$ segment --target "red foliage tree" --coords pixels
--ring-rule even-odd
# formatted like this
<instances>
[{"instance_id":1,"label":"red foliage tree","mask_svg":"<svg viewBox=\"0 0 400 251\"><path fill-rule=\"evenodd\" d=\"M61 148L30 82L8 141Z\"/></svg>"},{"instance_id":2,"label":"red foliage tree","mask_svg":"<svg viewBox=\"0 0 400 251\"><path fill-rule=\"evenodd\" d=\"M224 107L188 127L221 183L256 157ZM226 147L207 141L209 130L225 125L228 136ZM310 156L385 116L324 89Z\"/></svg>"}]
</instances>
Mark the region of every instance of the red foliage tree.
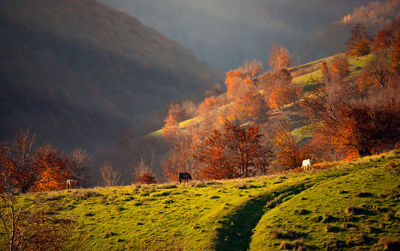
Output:
<instances>
[{"instance_id":1,"label":"red foliage tree","mask_svg":"<svg viewBox=\"0 0 400 251\"><path fill-rule=\"evenodd\" d=\"M378 150L384 146L395 143L399 140L400 126L400 105L399 98L395 91L383 88L367 97L359 100L357 96L346 90L345 85L340 85L335 88L325 87L304 100L305 107L309 108L315 120L320 122L317 130L321 135L325 136L325 140L335 147L334 148L341 152L345 152L349 155L354 155L355 152L362 156L369 155L374 151Z\"/></svg>"},{"instance_id":2,"label":"red foliage tree","mask_svg":"<svg viewBox=\"0 0 400 251\"><path fill-rule=\"evenodd\" d=\"M391 44L391 34L388 30L384 29L382 29L376 34L373 40L373 42L371 46L372 51L375 52L381 51L383 49L389 48Z\"/></svg>"},{"instance_id":3,"label":"red foliage tree","mask_svg":"<svg viewBox=\"0 0 400 251\"><path fill-rule=\"evenodd\" d=\"M353 149L357 150L360 156L371 155L373 150L377 151L388 144L393 144L400 141L400 104L399 100L379 100L375 98L354 104L344 105L339 110L339 116L341 123L337 124L336 135L330 135L338 140L337 144Z\"/></svg>"},{"instance_id":4,"label":"red foliage tree","mask_svg":"<svg viewBox=\"0 0 400 251\"><path fill-rule=\"evenodd\" d=\"M49 145L44 144L38 148L35 143L35 136L27 129L16 136L12 142L5 142L0 145L0 171L3 178L3 187L14 187L22 192L35 191L57 190L65 188L65 180L70 177L72 173L76 172L76 168L80 168L80 164L56 149L51 148Z\"/></svg>"},{"instance_id":5,"label":"red foliage tree","mask_svg":"<svg viewBox=\"0 0 400 251\"><path fill-rule=\"evenodd\" d=\"M203 142L197 146L197 150L194 157L200 162L200 176L206 179L222 179L251 176L259 172L265 173L271 156L271 150L263 143L263 135L259 133L259 126L246 128L242 128L234 123L226 120L222 131L216 130Z\"/></svg>"},{"instance_id":6,"label":"red foliage tree","mask_svg":"<svg viewBox=\"0 0 400 251\"><path fill-rule=\"evenodd\" d=\"M349 64L347 58L343 56L338 56L340 57L337 57L333 60L329 70L330 78L331 81L334 81L340 83L344 81L344 78L348 76L349 72Z\"/></svg>"},{"instance_id":7,"label":"red foliage tree","mask_svg":"<svg viewBox=\"0 0 400 251\"><path fill-rule=\"evenodd\" d=\"M369 53L370 49L370 43L366 29L365 25L357 23L351 30L351 35L348 41L347 42L347 53L352 56L361 56L366 55Z\"/></svg>"},{"instance_id":8,"label":"red foliage tree","mask_svg":"<svg viewBox=\"0 0 400 251\"><path fill-rule=\"evenodd\" d=\"M74 168L74 163L60 152L47 146L44 146L39 149L37 153L38 157L38 162L40 166L41 171L37 174L37 178L36 182L32 185L32 190L37 191L47 191L60 190L65 188L65 180L69 177L72 172Z\"/></svg>"},{"instance_id":9,"label":"red foliage tree","mask_svg":"<svg viewBox=\"0 0 400 251\"><path fill-rule=\"evenodd\" d=\"M271 109L275 109L295 101L301 94L301 89L294 85L287 85L279 84L272 89L269 94L269 106Z\"/></svg>"}]
</instances>

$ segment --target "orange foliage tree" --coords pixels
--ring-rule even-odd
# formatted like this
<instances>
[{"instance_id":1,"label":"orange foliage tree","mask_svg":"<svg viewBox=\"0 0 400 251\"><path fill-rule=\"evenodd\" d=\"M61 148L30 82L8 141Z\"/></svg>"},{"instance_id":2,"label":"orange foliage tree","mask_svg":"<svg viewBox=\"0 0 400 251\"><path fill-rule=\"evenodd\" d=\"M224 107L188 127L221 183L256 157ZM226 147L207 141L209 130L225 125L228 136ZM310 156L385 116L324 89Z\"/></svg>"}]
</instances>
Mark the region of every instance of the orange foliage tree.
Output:
<instances>
[{"instance_id":1,"label":"orange foliage tree","mask_svg":"<svg viewBox=\"0 0 400 251\"><path fill-rule=\"evenodd\" d=\"M14 140L10 142L5 142L0 145L0 172L3 177L4 186L10 186L14 187L22 192L35 191L57 190L65 188L65 180L78 168L80 168L79 163L70 158L59 151L45 144L37 148L35 142L35 135L30 132L30 130L25 130L16 136Z\"/></svg>"},{"instance_id":2,"label":"orange foliage tree","mask_svg":"<svg viewBox=\"0 0 400 251\"><path fill-rule=\"evenodd\" d=\"M347 42L347 53L352 56L361 56L366 55L369 53L370 49L370 43L366 29L365 25L357 23L351 30L351 35L348 41Z\"/></svg>"},{"instance_id":3,"label":"orange foliage tree","mask_svg":"<svg viewBox=\"0 0 400 251\"><path fill-rule=\"evenodd\" d=\"M47 146L43 146L38 152L38 162L40 166L41 172L37 176L37 181L33 184L32 190L37 191L45 191L60 190L65 188L65 180L68 179L74 168L74 166L70 159L66 157L60 152Z\"/></svg>"},{"instance_id":4,"label":"orange foliage tree","mask_svg":"<svg viewBox=\"0 0 400 251\"><path fill-rule=\"evenodd\" d=\"M268 110L268 105L265 100L264 96L259 93L255 87L248 87L248 89L242 92L241 95L236 98L233 103L231 112L234 118L241 121L245 121L260 122L266 119L266 113Z\"/></svg>"},{"instance_id":5,"label":"orange foliage tree","mask_svg":"<svg viewBox=\"0 0 400 251\"><path fill-rule=\"evenodd\" d=\"M339 142L336 143L346 147L356 149L361 156L371 155L373 150L378 151L387 144L393 144L400 141L400 104L399 100L382 100L375 98L373 98L366 101L361 101L355 104L345 105L339 109L339 117L341 122L336 125L336 134L330 136L337 138Z\"/></svg>"},{"instance_id":6,"label":"orange foliage tree","mask_svg":"<svg viewBox=\"0 0 400 251\"><path fill-rule=\"evenodd\" d=\"M279 84L272 89L269 94L269 106L271 109L275 109L280 107L286 104L288 104L295 101L301 94L301 89L293 85L287 85Z\"/></svg>"},{"instance_id":7,"label":"orange foliage tree","mask_svg":"<svg viewBox=\"0 0 400 251\"><path fill-rule=\"evenodd\" d=\"M282 70L287 68L291 63L290 56L288 50L277 43L274 43L272 46L268 62L268 65L275 70Z\"/></svg>"},{"instance_id":8,"label":"orange foliage tree","mask_svg":"<svg viewBox=\"0 0 400 251\"><path fill-rule=\"evenodd\" d=\"M337 57L333 60L329 70L330 78L331 81L339 82L343 82L344 78L348 76L349 72L349 64L347 58L343 56L338 56L340 57Z\"/></svg>"},{"instance_id":9,"label":"orange foliage tree","mask_svg":"<svg viewBox=\"0 0 400 251\"><path fill-rule=\"evenodd\" d=\"M241 177L246 177L254 175L258 172L265 173L271 157L271 152L268 146L263 141L263 135L259 133L259 127L257 126L247 128L242 128L233 122L225 121L224 127L221 131L216 129L205 141L200 143L196 149L195 157L199 162L200 176L206 179L225 179Z\"/></svg>"},{"instance_id":10,"label":"orange foliage tree","mask_svg":"<svg viewBox=\"0 0 400 251\"><path fill-rule=\"evenodd\" d=\"M255 77L261 73L263 69L263 65L262 62L255 59L250 61L245 61L243 65L244 70L252 77Z\"/></svg>"},{"instance_id":11,"label":"orange foliage tree","mask_svg":"<svg viewBox=\"0 0 400 251\"><path fill-rule=\"evenodd\" d=\"M301 166L304 155L303 151L297 144L294 138L288 129L281 125L276 130L274 143L277 149L277 158L278 162L285 170L289 170L294 169Z\"/></svg>"},{"instance_id":12,"label":"orange foliage tree","mask_svg":"<svg viewBox=\"0 0 400 251\"><path fill-rule=\"evenodd\" d=\"M395 143L399 140L400 120L400 107L399 98L395 91L383 88L367 97L360 99L353 93L343 85L339 85L336 89L334 88L325 87L318 91L304 100L303 104L306 112L311 111L312 116L315 120L320 122L317 130L324 136L326 141L331 143L338 151L345 152L349 155L354 155L355 152L362 156L370 154L386 145Z\"/></svg>"},{"instance_id":13,"label":"orange foliage tree","mask_svg":"<svg viewBox=\"0 0 400 251\"><path fill-rule=\"evenodd\" d=\"M204 115L209 112L218 107L226 103L226 101L224 97L219 97L211 96L207 98L203 100L203 101L198 107L197 112L200 116Z\"/></svg>"},{"instance_id":14,"label":"orange foliage tree","mask_svg":"<svg viewBox=\"0 0 400 251\"><path fill-rule=\"evenodd\" d=\"M326 62L324 60L321 64L322 81L325 83L329 82L331 81L329 69Z\"/></svg>"}]
</instances>

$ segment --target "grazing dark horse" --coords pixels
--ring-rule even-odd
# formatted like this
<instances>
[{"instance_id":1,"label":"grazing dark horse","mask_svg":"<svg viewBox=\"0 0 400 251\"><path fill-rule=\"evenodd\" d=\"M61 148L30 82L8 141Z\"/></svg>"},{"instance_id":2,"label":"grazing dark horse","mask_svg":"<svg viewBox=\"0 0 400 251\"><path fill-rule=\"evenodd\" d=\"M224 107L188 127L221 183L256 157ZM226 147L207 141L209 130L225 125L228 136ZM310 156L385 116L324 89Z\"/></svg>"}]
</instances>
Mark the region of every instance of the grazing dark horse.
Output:
<instances>
[{"instance_id":1,"label":"grazing dark horse","mask_svg":"<svg viewBox=\"0 0 400 251\"><path fill-rule=\"evenodd\" d=\"M182 181L182 180L186 182L189 182L187 181L192 180L192 178L190 174L186 172L182 173L179 173L179 183L183 182Z\"/></svg>"}]
</instances>

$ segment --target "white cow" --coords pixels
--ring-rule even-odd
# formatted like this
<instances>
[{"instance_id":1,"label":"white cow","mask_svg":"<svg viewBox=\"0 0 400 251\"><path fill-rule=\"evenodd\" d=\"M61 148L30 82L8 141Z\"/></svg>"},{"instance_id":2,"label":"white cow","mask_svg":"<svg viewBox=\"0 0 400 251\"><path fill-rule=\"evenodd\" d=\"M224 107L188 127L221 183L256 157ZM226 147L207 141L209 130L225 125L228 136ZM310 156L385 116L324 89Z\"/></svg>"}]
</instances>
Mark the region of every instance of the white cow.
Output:
<instances>
[{"instance_id":1,"label":"white cow","mask_svg":"<svg viewBox=\"0 0 400 251\"><path fill-rule=\"evenodd\" d=\"M309 159L304 160L302 162L302 166L304 170L304 171L308 171L311 167L311 160Z\"/></svg>"}]
</instances>

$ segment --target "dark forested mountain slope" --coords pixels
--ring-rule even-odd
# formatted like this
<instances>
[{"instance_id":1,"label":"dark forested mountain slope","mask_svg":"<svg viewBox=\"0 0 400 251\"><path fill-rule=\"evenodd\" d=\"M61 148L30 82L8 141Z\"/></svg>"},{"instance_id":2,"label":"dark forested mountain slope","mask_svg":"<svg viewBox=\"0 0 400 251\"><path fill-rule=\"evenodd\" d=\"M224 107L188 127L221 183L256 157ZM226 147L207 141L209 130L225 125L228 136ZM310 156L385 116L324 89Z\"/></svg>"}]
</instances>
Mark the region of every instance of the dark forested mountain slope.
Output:
<instances>
[{"instance_id":1,"label":"dark forested mountain slope","mask_svg":"<svg viewBox=\"0 0 400 251\"><path fill-rule=\"evenodd\" d=\"M367 4L373 0L301 0L193 0L98 0L114 8L123 10L139 19L145 24L152 27L176 41L193 50L198 58L221 70L228 70L233 69L241 65L243 61L255 58L264 61L268 58L268 53L273 42L279 42L291 51L295 51L301 42L307 40L315 31L328 24L343 17L362 4Z\"/></svg>"},{"instance_id":2,"label":"dark forested mountain slope","mask_svg":"<svg viewBox=\"0 0 400 251\"><path fill-rule=\"evenodd\" d=\"M143 25L136 19L121 12L106 7L94 0L2 0L0 7L0 141L9 138L20 128L29 126L46 140L67 149L76 145L93 149L104 143L115 139L120 130L136 122L137 127L149 120L159 125L162 121L159 111L167 106L170 101L182 97L197 97L219 80L218 74L212 71L204 64L197 61L190 51L185 49L177 43L169 40L154 30Z\"/></svg>"}]
</instances>

